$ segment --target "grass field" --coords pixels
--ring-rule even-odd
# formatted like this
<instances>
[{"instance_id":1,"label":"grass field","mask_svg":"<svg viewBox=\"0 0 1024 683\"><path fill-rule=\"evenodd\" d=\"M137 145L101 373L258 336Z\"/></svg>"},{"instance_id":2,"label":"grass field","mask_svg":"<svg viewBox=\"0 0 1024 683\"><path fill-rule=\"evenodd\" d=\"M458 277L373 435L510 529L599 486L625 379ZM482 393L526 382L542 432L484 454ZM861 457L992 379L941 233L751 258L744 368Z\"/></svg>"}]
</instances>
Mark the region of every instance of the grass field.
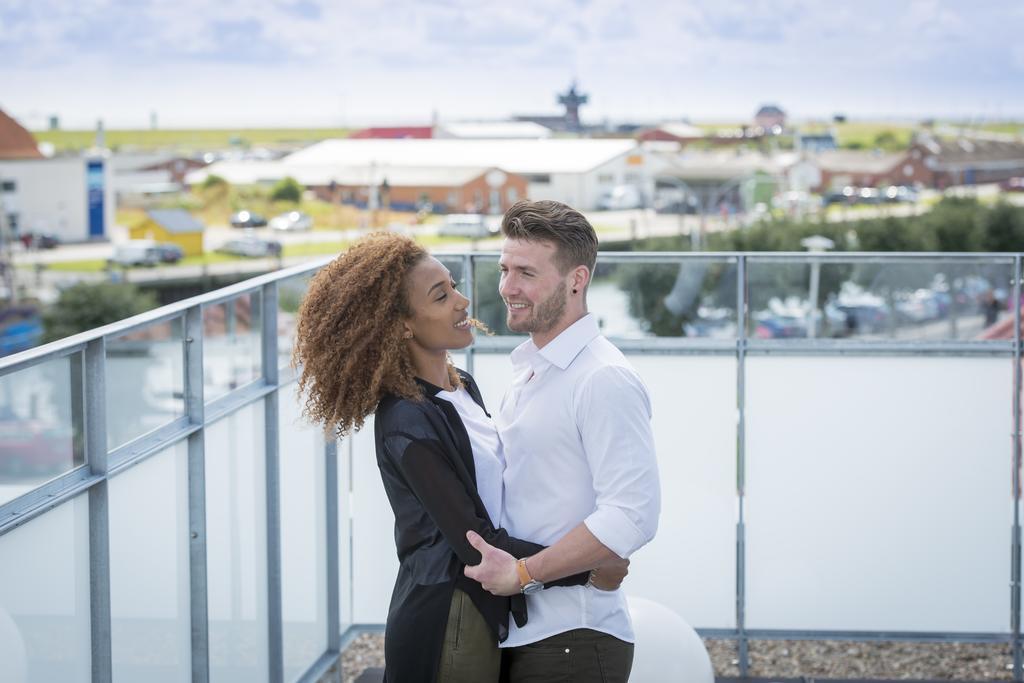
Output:
<instances>
[{"instance_id":1,"label":"grass field","mask_svg":"<svg viewBox=\"0 0 1024 683\"><path fill-rule=\"evenodd\" d=\"M340 128L247 129L110 130L105 133L106 145L112 149L133 148L148 150L163 148L174 148L181 151L202 151L227 148L233 146L270 146L314 142L329 138L347 137L352 129ZM57 151L66 151L87 149L93 145L96 131L45 130L32 132L38 142L53 144Z\"/></svg>"}]
</instances>

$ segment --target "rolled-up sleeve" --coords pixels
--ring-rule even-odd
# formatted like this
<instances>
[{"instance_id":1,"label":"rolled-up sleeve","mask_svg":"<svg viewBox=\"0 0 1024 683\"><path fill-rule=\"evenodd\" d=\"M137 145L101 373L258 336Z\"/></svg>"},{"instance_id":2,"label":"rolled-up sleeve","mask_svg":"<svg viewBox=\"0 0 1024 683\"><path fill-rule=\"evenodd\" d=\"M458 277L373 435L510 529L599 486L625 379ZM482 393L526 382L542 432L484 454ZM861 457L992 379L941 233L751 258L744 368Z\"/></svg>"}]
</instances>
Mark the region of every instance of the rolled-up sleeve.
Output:
<instances>
[{"instance_id":1,"label":"rolled-up sleeve","mask_svg":"<svg viewBox=\"0 0 1024 683\"><path fill-rule=\"evenodd\" d=\"M604 366L580 381L576 394L576 416L587 459L591 468L597 508L583 521L591 533L603 544L624 559L653 539L657 529L660 510L660 485L651 422L651 404L646 388L637 373L629 367Z\"/></svg>"}]
</instances>

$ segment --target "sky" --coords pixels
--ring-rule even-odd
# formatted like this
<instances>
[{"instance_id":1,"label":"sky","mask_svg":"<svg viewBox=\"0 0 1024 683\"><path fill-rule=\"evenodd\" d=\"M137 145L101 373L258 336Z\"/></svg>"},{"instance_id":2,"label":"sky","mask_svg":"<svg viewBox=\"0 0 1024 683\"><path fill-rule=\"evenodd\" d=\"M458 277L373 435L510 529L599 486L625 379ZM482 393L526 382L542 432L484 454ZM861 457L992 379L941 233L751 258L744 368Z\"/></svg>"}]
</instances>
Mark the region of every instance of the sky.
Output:
<instances>
[{"instance_id":1,"label":"sky","mask_svg":"<svg viewBox=\"0 0 1024 683\"><path fill-rule=\"evenodd\" d=\"M0 108L31 128L42 128L50 115L58 115L63 129L92 128L100 118L108 128L148 128L154 111L159 127L288 127L429 124L434 111L443 120L499 119L516 114L557 114L556 95L575 79L591 101L580 110L584 122L745 121L763 104L778 104L794 119L826 119L839 112L851 118L910 119L929 117L977 120L1024 119L1024 1L1012 0L861 0L842 3L826 0L526 0L499 2L480 0L335 0L4 0L0 6Z\"/></svg>"}]
</instances>

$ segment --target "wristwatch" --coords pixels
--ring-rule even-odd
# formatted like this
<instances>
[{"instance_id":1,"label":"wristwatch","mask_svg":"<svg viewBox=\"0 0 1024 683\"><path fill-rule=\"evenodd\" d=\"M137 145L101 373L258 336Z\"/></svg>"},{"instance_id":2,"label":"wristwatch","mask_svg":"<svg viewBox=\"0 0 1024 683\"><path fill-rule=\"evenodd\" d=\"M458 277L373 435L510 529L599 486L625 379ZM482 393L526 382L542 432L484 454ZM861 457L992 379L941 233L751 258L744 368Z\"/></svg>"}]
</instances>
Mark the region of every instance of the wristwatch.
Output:
<instances>
[{"instance_id":1,"label":"wristwatch","mask_svg":"<svg viewBox=\"0 0 1024 683\"><path fill-rule=\"evenodd\" d=\"M543 583L532 578L526 566L526 558L522 558L517 561L516 566L522 594L529 594L543 589Z\"/></svg>"}]
</instances>

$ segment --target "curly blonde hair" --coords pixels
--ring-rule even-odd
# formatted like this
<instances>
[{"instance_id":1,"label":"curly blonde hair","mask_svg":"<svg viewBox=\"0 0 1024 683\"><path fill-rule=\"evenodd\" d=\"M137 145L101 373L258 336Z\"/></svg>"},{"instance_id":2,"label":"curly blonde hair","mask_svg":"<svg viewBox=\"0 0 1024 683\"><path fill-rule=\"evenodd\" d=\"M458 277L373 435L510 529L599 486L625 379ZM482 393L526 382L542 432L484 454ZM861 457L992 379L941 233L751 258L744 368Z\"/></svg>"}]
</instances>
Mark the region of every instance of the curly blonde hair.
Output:
<instances>
[{"instance_id":1,"label":"curly blonde hair","mask_svg":"<svg viewBox=\"0 0 1024 683\"><path fill-rule=\"evenodd\" d=\"M415 372L404 338L403 320L411 317L406 288L407 275L412 268L429 254L425 249L410 238L392 233L373 233L362 239L319 271L314 277L300 307L292 364L301 367L299 391L304 397L304 416L343 436L361 428L366 417L374 412L383 396L391 394L415 400L422 399L422 393L415 381ZM458 375L449 360L449 376L454 386L460 386Z\"/></svg>"}]
</instances>

